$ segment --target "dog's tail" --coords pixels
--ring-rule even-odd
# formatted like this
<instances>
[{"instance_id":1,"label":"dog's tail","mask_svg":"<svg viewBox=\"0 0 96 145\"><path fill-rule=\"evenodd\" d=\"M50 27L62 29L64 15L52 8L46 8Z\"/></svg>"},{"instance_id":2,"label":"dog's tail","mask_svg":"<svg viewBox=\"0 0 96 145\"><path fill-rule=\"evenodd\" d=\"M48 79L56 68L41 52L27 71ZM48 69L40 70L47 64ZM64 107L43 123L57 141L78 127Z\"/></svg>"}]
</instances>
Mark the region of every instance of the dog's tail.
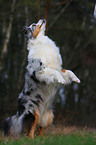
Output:
<instances>
[{"instance_id":1,"label":"dog's tail","mask_svg":"<svg viewBox=\"0 0 96 145\"><path fill-rule=\"evenodd\" d=\"M3 123L3 136L10 136L17 137L21 134L22 130L22 127L23 117L24 119L23 115L19 116L18 115L14 115L14 116L6 118Z\"/></svg>"},{"instance_id":2,"label":"dog's tail","mask_svg":"<svg viewBox=\"0 0 96 145\"><path fill-rule=\"evenodd\" d=\"M2 126L3 132L3 136L7 136L18 137L23 134L27 134L25 135L29 134L33 121L34 123L34 119L35 119L33 114L31 113L27 113L29 114L23 114L19 116L18 114L15 115L11 117L6 118L3 122L3 128Z\"/></svg>"}]
</instances>

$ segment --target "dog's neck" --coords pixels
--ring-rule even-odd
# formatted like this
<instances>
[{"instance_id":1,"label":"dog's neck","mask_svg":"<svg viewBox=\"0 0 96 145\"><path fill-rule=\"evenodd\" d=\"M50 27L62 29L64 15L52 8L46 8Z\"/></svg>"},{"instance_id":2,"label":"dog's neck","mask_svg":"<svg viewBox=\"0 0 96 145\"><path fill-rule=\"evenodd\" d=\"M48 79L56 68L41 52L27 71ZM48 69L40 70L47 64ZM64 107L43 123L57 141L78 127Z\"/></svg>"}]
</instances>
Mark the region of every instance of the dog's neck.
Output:
<instances>
[{"instance_id":1,"label":"dog's neck","mask_svg":"<svg viewBox=\"0 0 96 145\"><path fill-rule=\"evenodd\" d=\"M40 42L42 38L43 40L43 38L45 35L44 36L45 33L41 31L37 36L36 38L32 37L34 38L28 40L28 44L31 43L32 45L36 45L34 44L37 43L40 39ZM38 40L38 41L37 42L37 40Z\"/></svg>"},{"instance_id":2,"label":"dog's neck","mask_svg":"<svg viewBox=\"0 0 96 145\"><path fill-rule=\"evenodd\" d=\"M41 30L37 36L36 38L37 38L41 37L45 35L45 31L43 31Z\"/></svg>"}]
</instances>

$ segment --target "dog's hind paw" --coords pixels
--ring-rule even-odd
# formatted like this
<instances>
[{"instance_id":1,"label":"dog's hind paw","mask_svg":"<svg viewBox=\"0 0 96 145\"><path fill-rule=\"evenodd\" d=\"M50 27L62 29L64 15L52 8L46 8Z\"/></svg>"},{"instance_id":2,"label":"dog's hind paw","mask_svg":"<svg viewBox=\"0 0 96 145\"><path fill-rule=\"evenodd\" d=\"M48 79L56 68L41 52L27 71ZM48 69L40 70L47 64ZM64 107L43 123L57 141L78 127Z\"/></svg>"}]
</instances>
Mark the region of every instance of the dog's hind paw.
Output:
<instances>
[{"instance_id":1,"label":"dog's hind paw","mask_svg":"<svg viewBox=\"0 0 96 145\"><path fill-rule=\"evenodd\" d=\"M29 137L32 139L34 139L34 135L31 133L30 132Z\"/></svg>"}]
</instances>

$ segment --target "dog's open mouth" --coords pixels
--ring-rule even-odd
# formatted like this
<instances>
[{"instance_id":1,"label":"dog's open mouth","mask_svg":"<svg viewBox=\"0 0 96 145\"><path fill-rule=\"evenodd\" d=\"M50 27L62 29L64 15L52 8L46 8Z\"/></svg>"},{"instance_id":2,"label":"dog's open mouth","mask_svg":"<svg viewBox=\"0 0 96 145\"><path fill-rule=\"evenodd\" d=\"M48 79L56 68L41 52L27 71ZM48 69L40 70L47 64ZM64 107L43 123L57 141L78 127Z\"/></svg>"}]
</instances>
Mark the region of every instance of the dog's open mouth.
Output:
<instances>
[{"instance_id":1,"label":"dog's open mouth","mask_svg":"<svg viewBox=\"0 0 96 145\"><path fill-rule=\"evenodd\" d=\"M45 22L46 24L46 20L42 18L42 20L41 18L42 22L40 26L40 29Z\"/></svg>"},{"instance_id":2,"label":"dog's open mouth","mask_svg":"<svg viewBox=\"0 0 96 145\"><path fill-rule=\"evenodd\" d=\"M46 21L45 19L41 19L42 23L37 25L36 26L35 30L33 32L33 36L35 39L38 35L43 24L47 22Z\"/></svg>"}]
</instances>

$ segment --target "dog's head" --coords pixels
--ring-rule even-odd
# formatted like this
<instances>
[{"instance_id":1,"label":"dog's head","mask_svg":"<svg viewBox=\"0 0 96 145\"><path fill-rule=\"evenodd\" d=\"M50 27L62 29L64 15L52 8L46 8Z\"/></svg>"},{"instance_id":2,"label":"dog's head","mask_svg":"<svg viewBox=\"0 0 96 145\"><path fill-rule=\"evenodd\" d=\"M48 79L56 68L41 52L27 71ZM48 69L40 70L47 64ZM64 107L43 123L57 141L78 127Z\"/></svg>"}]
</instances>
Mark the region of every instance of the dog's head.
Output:
<instances>
[{"instance_id":1,"label":"dog's head","mask_svg":"<svg viewBox=\"0 0 96 145\"><path fill-rule=\"evenodd\" d=\"M32 39L35 38L40 35L44 35L45 31L46 21L45 19L40 19L37 24L35 23L31 24L29 27L25 26L24 25L23 31L25 35L28 39Z\"/></svg>"}]
</instances>

